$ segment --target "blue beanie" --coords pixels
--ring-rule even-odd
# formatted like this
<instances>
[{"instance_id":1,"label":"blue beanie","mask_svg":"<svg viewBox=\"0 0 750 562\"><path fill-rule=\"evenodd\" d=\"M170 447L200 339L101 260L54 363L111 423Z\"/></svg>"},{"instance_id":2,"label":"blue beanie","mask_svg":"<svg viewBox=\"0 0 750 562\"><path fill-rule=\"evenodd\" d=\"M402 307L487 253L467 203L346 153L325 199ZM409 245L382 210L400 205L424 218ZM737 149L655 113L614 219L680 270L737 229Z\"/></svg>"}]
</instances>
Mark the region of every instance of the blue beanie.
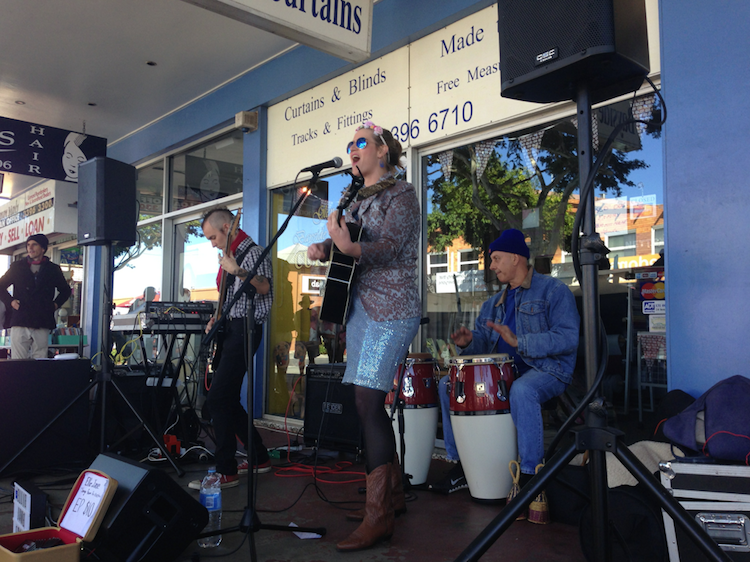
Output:
<instances>
[{"instance_id":1,"label":"blue beanie","mask_svg":"<svg viewBox=\"0 0 750 562\"><path fill-rule=\"evenodd\" d=\"M520 255L528 259L530 256L530 252L525 240L524 234L520 231L516 229L506 229L501 236L491 243L489 247L490 256L494 251L500 251Z\"/></svg>"}]
</instances>

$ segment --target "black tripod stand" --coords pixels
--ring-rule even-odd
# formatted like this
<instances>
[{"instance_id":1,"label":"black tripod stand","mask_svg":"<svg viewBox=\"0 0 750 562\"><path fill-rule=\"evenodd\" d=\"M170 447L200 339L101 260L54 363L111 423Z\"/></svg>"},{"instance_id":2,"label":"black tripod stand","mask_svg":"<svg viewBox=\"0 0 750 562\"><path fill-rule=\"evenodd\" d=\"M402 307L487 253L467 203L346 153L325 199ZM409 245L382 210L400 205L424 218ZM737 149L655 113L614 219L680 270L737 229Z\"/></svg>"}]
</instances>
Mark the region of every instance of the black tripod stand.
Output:
<instances>
[{"instance_id":1,"label":"black tripod stand","mask_svg":"<svg viewBox=\"0 0 750 562\"><path fill-rule=\"evenodd\" d=\"M676 522L710 560L729 561L728 557L675 500L653 477L621 440L622 432L606 426L606 412L598 385L594 385L599 358L597 342L599 334L598 260L608 252L595 230L595 211L593 191L594 178L601 160L592 169L592 122L590 96L587 84L581 84L577 90L578 147L579 173L581 180L581 199L574 229L574 242L581 227L584 233L580 262L583 272L579 277L583 291L583 319L587 384L590 388L588 396L596 395L588 407L585 426L574 432L575 442L553 455L546 464L502 511L472 542L455 560L460 561L478 560L514 521L532 500L579 452L590 451L592 518L595 524L593 557L596 561L611 561L611 545L609 541L606 463L605 452L611 452L644 487L653 498ZM600 154L605 155L619 131L617 127ZM580 225L579 218L581 212L585 213L584 225ZM572 254L576 255L577 243ZM575 411L571 418L578 416Z\"/></svg>"},{"instance_id":2,"label":"black tripod stand","mask_svg":"<svg viewBox=\"0 0 750 562\"><path fill-rule=\"evenodd\" d=\"M255 301L256 289L251 282L256 275L260 266L269 254L278 239L287 227L290 220L307 197L318 180L319 172L313 170L313 177L293 207L285 221L254 263L253 267L241 285L235 292L232 299L223 306L222 313L202 342L201 346L208 346L228 317L229 313L243 294L247 295L248 308L245 320L246 348L247 379L248 441L247 445L248 455L247 503L239 525L221 530L201 534L198 538L231 532L241 532L249 535L250 556L253 561L257 560L254 534L261 530L270 530L292 532L305 532L326 535L326 528L314 528L294 527L261 523L255 508L255 488L253 420L254 416L254 354L253 343L255 339Z\"/></svg>"},{"instance_id":3,"label":"black tripod stand","mask_svg":"<svg viewBox=\"0 0 750 562\"><path fill-rule=\"evenodd\" d=\"M96 394L100 409L100 428L99 451L106 452L107 387L111 384L136 418L147 432L164 457L168 460L180 477L186 473L175 462L165 447L163 442L157 435L138 411L112 377L110 362L111 338L110 326L112 309L110 297L102 308L101 318L102 334L101 343L102 367L101 371L96 373L93 381L74 398L18 452L4 465L0 469L0 474L9 466L33 443L45 432L51 427L80 399L96 388ZM105 294L110 296L114 273L112 245L110 242L102 246L102 262L105 266ZM82 342L78 347L82 352Z\"/></svg>"}]
</instances>

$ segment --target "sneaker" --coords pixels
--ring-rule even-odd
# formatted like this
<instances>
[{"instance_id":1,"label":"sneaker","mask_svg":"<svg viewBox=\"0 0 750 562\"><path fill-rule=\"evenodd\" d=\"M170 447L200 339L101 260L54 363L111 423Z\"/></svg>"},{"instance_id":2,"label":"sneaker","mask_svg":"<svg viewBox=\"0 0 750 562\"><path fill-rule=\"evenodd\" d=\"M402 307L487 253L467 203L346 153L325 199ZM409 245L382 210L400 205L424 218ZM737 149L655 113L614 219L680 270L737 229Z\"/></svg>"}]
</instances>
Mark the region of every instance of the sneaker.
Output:
<instances>
[{"instance_id":1,"label":"sneaker","mask_svg":"<svg viewBox=\"0 0 750 562\"><path fill-rule=\"evenodd\" d=\"M257 474L270 472L272 469L272 465L270 459L254 467L254 472ZM238 466L238 475L244 475L248 473L249 464L247 460L243 460Z\"/></svg>"},{"instance_id":2,"label":"sneaker","mask_svg":"<svg viewBox=\"0 0 750 562\"><path fill-rule=\"evenodd\" d=\"M466 479L460 461L448 474L448 475L439 482L429 485L429 489L435 492L447 495L459 490L468 488L468 484Z\"/></svg>"},{"instance_id":3,"label":"sneaker","mask_svg":"<svg viewBox=\"0 0 750 562\"><path fill-rule=\"evenodd\" d=\"M239 474L233 475L220 475L221 488L224 489L231 488L235 487L239 485ZM188 485L189 488L195 490L200 490L201 488L202 480L192 480Z\"/></svg>"}]
</instances>

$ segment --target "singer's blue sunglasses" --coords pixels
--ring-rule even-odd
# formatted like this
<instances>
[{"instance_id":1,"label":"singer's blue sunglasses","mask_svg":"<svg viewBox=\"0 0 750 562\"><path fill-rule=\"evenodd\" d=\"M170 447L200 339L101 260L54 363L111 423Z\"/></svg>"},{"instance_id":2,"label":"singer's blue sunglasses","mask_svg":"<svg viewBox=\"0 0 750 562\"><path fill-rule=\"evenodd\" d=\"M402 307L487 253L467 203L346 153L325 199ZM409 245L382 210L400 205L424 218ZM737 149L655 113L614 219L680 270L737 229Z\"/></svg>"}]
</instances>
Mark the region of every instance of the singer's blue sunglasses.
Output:
<instances>
[{"instance_id":1,"label":"singer's blue sunglasses","mask_svg":"<svg viewBox=\"0 0 750 562\"><path fill-rule=\"evenodd\" d=\"M356 144L356 145L359 150L363 149L367 146L368 142L366 138L362 137L361 137L356 140ZM347 146L347 154L350 154L352 148L355 143L355 142L350 142Z\"/></svg>"}]
</instances>

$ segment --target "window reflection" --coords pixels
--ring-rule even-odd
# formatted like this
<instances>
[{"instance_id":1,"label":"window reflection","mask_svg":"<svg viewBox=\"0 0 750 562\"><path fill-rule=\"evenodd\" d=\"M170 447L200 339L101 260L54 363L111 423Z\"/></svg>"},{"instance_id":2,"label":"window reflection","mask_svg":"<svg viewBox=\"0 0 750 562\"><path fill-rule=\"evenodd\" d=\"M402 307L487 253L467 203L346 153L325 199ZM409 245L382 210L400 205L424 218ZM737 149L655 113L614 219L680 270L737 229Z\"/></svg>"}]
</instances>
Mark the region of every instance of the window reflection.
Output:
<instances>
[{"instance_id":1,"label":"window reflection","mask_svg":"<svg viewBox=\"0 0 750 562\"><path fill-rule=\"evenodd\" d=\"M423 328L423 347L441 361L456 353L449 336L461 324L471 328L482 303L500 288L493 273L484 266L489 244L506 228L517 228L525 232L535 264L571 285L577 285L569 255L574 216L578 206L578 187L577 121L575 115L541 126L427 155L422 160L426 208L425 298L430 323ZM596 180L596 229L612 251L608 257L612 268L625 268L649 265L655 261L663 244L663 217L660 131L632 123L619 134L604 161ZM598 152L615 126L635 115L640 119L660 119L658 100L653 94L617 103L594 110L594 151Z\"/></svg>"},{"instance_id":2,"label":"window reflection","mask_svg":"<svg viewBox=\"0 0 750 562\"><path fill-rule=\"evenodd\" d=\"M184 153L172 157L171 184L171 199L170 210L173 211L212 201L241 192L243 183L243 139L242 132L238 130Z\"/></svg>"},{"instance_id":3,"label":"window reflection","mask_svg":"<svg viewBox=\"0 0 750 562\"><path fill-rule=\"evenodd\" d=\"M136 188L139 214L138 221L145 220L151 217L162 215L163 205L164 162L160 161L147 167L143 168L137 170Z\"/></svg>"},{"instance_id":4,"label":"window reflection","mask_svg":"<svg viewBox=\"0 0 750 562\"><path fill-rule=\"evenodd\" d=\"M138 243L130 247L122 247L114 246L113 250L115 271L112 291L114 308L113 315L128 315L112 320L118 326L138 328L140 321L137 315L145 309L145 302L162 300L162 222L153 222L137 228ZM159 352L160 342L159 336L144 336L144 347L140 348L132 336L126 336L127 331L114 331L113 337L117 359L130 363L143 363L142 349L145 350L147 360L156 360Z\"/></svg>"},{"instance_id":5,"label":"window reflection","mask_svg":"<svg viewBox=\"0 0 750 562\"><path fill-rule=\"evenodd\" d=\"M317 320L322 300L319 294L320 282L325 278L327 264L320 262L310 262L307 257L307 248L310 244L324 241L328 236L326 221L331 209L335 208L344 190L350 185L351 177L347 174L338 174L319 182L311 194L300 207L272 251L274 270L274 301L271 313L269 333L272 365L268 386L266 413L284 416L289 404L288 416L298 418L304 418L304 372L310 364L342 362L345 357L345 332L340 331L337 339L335 325ZM274 191L272 197L271 231L277 232L302 193L300 188L283 188Z\"/></svg>"}]
</instances>

